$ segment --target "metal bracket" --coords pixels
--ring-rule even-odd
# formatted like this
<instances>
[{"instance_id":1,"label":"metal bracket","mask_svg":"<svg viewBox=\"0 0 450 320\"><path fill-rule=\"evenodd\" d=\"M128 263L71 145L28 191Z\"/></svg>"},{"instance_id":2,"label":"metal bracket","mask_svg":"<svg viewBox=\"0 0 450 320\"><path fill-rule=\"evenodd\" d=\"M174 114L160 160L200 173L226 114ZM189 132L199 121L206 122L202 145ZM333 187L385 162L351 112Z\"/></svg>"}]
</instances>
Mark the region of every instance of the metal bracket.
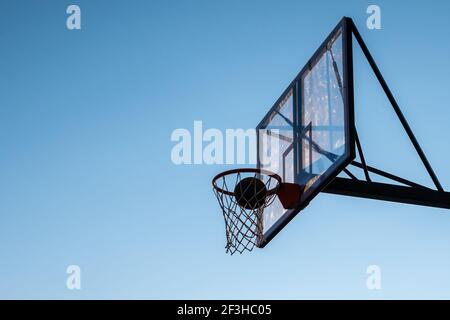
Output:
<instances>
[{"instance_id":1,"label":"metal bracket","mask_svg":"<svg viewBox=\"0 0 450 320\"><path fill-rule=\"evenodd\" d=\"M375 61L356 27L352 20L350 18L351 22L350 24L352 32L372 69L379 82L392 106L402 125L413 145L415 149L423 163L427 171L436 187L440 191L444 191L440 183L422 149L410 127L400 108L387 84L382 75Z\"/></svg>"},{"instance_id":2,"label":"metal bracket","mask_svg":"<svg viewBox=\"0 0 450 320\"><path fill-rule=\"evenodd\" d=\"M362 150L361 144L356 131L356 127L354 128L356 145L362 162L353 161L350 165L363 169L366 181L336 177L322 192L357 197L396 202L442 208L450 209L450 192L445 192L432 168L421 147L414 135L408 123L374 60L355 25L351 19L347 17L351 30L378 80L415 149L426 169L437 190L434 190L367 165ZM369 172L376 174L405 185L399 185L375 182L371 181Z\"/></svg>"}]
</instances>

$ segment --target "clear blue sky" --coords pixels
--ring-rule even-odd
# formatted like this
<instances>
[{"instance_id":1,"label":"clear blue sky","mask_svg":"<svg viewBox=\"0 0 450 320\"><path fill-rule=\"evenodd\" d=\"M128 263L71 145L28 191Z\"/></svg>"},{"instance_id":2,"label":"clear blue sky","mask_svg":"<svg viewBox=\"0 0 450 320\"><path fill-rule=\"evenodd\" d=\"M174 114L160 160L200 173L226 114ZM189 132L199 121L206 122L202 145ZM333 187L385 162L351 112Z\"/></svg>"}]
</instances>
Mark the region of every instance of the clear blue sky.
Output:
<instances>
[{"instance_id":1,"label":"clear blue sky","mask_svg":"<svg viewBox=\"0 0 450 320\"><path fill-rule=\"evenodd\" d=\"M207 298L450 298L450 211L320 194L267 248L240 256L226 256L223 220L210 186L211 177L228 166L208 165L176 166L171 163L171 132L178 127L192 129L194 120L202 120L206 128L254 128L266 112L343 15L353 17L444 186L450 188L449 150L450 122L450 49L448 15L449 1L189 1L8 1L0 2L0 298ZM356 114L359 132L369 164L431 186L431 183L360 52L355 49ZM67 5L79 4L82 11L82 31L68 31L65 26ZM382 30L370 31L365 27L367 5L375 3L382 7ZM67 265L78 264L82 271L82 290L72 292L65 287ZM373 263L382 269L382 291L366 290L366 268Z\"/></svg>"}]
</instances>

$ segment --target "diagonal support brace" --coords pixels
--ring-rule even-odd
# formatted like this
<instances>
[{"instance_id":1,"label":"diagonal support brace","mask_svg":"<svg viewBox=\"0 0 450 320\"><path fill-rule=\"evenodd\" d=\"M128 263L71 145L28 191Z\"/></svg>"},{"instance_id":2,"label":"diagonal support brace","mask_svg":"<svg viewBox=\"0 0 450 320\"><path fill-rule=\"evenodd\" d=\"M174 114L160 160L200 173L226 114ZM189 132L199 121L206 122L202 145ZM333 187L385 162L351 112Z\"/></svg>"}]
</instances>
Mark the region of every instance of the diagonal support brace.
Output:
<instances>
[{"instance_id":1,"label":"diagonal support brace","mask_svg":"<svg viewBox=\"0 0 450 320\"><path fill-rule=\"evenodd\" d=\"M356 39L365 56L377 78L385 93L392 106L402 125L413 145L415 149L423 163L427 171L436 187L440 191L444 191L441 185L421 147L418 142L401 110L388 86L381 73L375 61L363 40L353 21L351 21L351 26L352 32Z\"/></svg>"}]
</instances>

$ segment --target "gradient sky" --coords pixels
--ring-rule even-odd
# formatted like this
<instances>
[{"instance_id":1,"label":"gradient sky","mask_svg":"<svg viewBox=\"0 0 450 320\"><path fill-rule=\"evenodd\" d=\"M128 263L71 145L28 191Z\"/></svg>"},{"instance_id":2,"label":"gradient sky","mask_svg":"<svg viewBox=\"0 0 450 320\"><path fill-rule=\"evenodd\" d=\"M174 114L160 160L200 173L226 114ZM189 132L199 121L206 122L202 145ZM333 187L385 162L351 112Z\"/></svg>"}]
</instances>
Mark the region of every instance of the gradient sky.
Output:
<instances>
[{"instance_id":1,"label":"gradient sky","mask_svg":"<svg viewBox=\"0 0 450 320\"><path fill-rule=\"evenodd\" d=\"M450 82L449 1L224 1L206 0L178 1L109 0L69 1L29 1L9 0L0 2L0 298L58 298L62 299L121 298L154 299L279 298L450 298L450 211L438 209L322 194L318 197L264 249L230 257L224 253L225 240L223 218L211 188L210 178L231 166L213 165L176 166L171 161L171 132L179 127L192 130L194 120L202 120L205 128L254 128L342 16L352 16L444 187L449 190ZM431 186L425 171L357 46L355 46L355 102L357 127L369 164ZM66 27L66 7L72 3L82 7L82 31L69 31ZM366 289L366 268L373 263L382 269L382 290L374 291ZM82 290L66 289L66 266L78 264L82 271ZM367 5L378 4L382 11L382 30L366 29Z\"/></svg>"}]
</instances>

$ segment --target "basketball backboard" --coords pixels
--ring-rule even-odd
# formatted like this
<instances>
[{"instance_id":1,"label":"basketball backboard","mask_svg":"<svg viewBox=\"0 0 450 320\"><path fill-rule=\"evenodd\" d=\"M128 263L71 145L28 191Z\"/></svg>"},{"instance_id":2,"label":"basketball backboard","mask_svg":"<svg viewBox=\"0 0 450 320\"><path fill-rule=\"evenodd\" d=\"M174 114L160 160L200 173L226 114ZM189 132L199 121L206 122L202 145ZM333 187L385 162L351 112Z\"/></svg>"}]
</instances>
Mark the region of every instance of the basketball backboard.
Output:
<instances>
[{"instance_id":1,"label":"basketball backboard","mask_svg":"<svg viewBox=\"0 0 450 320\"><path fill-rule=\"evenodd\" d=\"M401 110L369 50L352 20L345 16L320 46L308 62L286 89L257 127L257 168L239 168L220 173L213 178L212 185L225 219L227 242L226 248L228 253L250 251L256 246L263 247L321 192L347 196L450 209L450 193L444 190ZM435 186L436 190L371 166L367 165L354 123L352 41L354 37ZM360 180L347 169L349 165L363 170L365 180ZM377 175L394 183L375 182L370 175ZM355 160L355 145L357 148L360 162ZM337 176L343 171L348 177Z\"/></svg>"},{"instance_id":2,"label":"basketball backboard","mask_svg":"<svg viewBox=\"0 0 450 320\"><path fill-rule=\"evenodd\" d=\"M351 20L343 18L284 92L257 127L258 131L258 168L272 171L281 176L284 182L293 183L304 186L303 192L292 209L284 209L278 198L263 212L263 235L258 247L263 247L300 211L342 171L355 158L354 141L352 46Z\"/></svg>"}]
</instances>

